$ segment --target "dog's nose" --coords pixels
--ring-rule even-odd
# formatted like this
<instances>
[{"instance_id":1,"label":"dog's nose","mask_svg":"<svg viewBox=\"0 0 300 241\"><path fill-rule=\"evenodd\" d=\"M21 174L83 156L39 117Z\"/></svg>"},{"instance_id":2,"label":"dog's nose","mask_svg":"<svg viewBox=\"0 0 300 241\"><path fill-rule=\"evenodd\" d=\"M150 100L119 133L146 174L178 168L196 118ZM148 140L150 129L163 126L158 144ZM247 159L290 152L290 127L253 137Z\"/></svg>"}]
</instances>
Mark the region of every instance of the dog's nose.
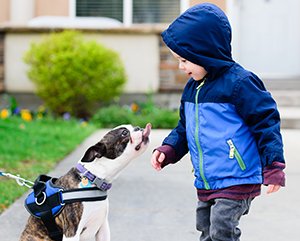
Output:
<instances>
[{"instance_id":1,"label":"dog's nose","mask_svg":"<svg viewBox=\"0 0 300 241\"><path fill-rule=\"evenodd\" d=\"M137 127L134 127L134 131L142 131L142 128L138 127L140 126L135 126Z\"/></svg>"}]
</instances>

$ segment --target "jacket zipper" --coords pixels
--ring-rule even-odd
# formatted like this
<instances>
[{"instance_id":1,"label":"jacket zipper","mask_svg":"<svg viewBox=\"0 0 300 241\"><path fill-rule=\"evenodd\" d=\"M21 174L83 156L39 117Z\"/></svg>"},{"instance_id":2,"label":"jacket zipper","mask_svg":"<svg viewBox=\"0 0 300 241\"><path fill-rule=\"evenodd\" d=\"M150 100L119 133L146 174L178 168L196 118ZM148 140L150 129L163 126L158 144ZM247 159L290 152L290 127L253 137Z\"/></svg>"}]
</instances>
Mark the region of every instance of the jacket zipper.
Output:
<instances>
[{"instance_id":1,"label":"jacket zipper","mask_svg":"<svg viewBox=\"0 0 300 241\"><path fill-rule=\"evenodd\" d=\"M228 141L227 139L227 144L228 144L230 149L229 150L229 158L232 159L235 157L238 162L239 165L242 171L243 169L243 172L246 168L245 164L241 156L235 146L232 140L230 138Z\"/></svg>"},{"instance_id":2,"label":"jacket zipper","mask_svg":"<svg viewBox=\"0 0 300 241\"><path fill-rule=\"evenodd\" d=\"M197 88L197 90L195 98L196 110L195 109L196 114L195 118L196 118L195 139L196 144L199 155L199 165L200 175L204 183L204 186L207 191L208 189L209 191L210 187L208 183L204 174L203 161L203 152L200 144L199 137L199 114L198 101L198 97L200 90L202 87L204 83L204 80L202 83L201 82Z\"/></svg>"}]
</instances>

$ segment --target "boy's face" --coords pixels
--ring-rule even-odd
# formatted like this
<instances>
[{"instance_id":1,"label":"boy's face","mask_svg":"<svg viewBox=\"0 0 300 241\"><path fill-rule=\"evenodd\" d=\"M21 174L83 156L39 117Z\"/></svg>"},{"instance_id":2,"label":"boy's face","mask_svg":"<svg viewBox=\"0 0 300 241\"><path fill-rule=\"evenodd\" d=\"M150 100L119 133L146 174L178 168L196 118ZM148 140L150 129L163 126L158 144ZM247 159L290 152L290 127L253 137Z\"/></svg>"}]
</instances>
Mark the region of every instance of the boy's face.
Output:
<instances>
[{"instance_id":1,"label":"boy's face","mask_svg":"<svg viewBox=\"0 0 300 241\"><path fill-rule=\"evenodd\" d=\"M181 57L171 50L171 52L175 58L179 60L179 69L184 71L187 75L197 81L203 79L207 73L207 71L201 66L195 64Z\"/></svg>"}]
</instances>

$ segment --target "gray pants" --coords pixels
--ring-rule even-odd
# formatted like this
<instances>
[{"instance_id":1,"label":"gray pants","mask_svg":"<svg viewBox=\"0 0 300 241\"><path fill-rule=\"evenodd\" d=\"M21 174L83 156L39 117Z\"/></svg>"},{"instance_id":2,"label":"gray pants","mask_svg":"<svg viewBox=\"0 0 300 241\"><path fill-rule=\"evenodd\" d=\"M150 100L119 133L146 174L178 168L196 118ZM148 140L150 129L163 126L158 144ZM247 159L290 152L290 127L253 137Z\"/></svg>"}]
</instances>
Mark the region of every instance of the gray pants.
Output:
<instances>
[{"instance_id":1,"label":"gray pants","mask_svg":"<svg viewBox=\"0 0 300 241\"><path fill-rule=\"evenodd\" d=\"M205 202L199 201L196 213L196 224L197 230L202 232L200 237L200 241L240 241L241 232L238 226L241 216L247 214L249 211L250 205L253 198L242 200L234 200L222 198L218 198Z\"/></svg>"}]
</instances>

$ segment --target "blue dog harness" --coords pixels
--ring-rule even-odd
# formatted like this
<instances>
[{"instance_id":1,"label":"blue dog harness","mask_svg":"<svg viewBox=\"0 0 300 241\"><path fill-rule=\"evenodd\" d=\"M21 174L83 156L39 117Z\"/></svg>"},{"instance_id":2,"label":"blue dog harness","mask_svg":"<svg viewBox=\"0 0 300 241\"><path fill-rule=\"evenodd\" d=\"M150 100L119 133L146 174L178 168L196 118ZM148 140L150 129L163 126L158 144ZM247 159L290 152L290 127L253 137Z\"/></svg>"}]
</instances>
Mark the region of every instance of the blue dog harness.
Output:
<instances>
[{"instance_id":1,"label":"blue dog harness","mask_svg":"<svg viewBox=\"0 0 300 241\"><path fill-rule=\"evenodd\" d=\"M97 187L91 187L79 188L68 190L63 190L63 188L55 185L57 178L53 178L49 176L45 175L40 175L36 180L32 188L34 190L28 196L25 201L25 206L28 212L35 217L41 219L48 231L50 238L56 241L61 241L63 237L62 230L56 225L55 218L62 211L66 204L77 202L88 201L101 201L107 199L107 189L103 190Z\"/></svg>"}]
</instances>

